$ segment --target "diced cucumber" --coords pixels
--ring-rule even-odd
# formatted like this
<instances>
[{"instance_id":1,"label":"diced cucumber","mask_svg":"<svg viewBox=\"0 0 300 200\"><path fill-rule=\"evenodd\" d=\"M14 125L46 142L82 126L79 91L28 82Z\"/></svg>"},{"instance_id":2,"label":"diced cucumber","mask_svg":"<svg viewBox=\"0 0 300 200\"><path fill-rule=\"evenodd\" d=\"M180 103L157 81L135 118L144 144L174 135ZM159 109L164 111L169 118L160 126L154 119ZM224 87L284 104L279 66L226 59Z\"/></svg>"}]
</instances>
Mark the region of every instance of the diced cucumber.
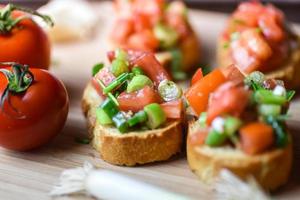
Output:
<instances>
[{"instance_id":1,"label":"diced cucumber","mask_svg":"<svg viewBox=\"0 0 300 200\"><path fill-rule=\"evenodd\" d=\"M220 133L216 131L213 128L209 133L207 137L206 138L205 143L206 145L211 146L213 147L222 145L225 141L227 137L227 135L223 133Z\"/></svg>"},{"instance_id":2,"label":"diced cucumber","mask_svg":"<svg viewBox=\"0 0 300 200\"><path fill-rule=\"evenodd\" d=\"M102 125L108 125L113 123L113 121L111 119L101 107L100 107L99 108L98 107L96 111L96 115L98 122Z\"/></svg>"},{"instance_id":3,"label":"diced cucumber","mask_svg":"<svg viewBox=\"0 0 300 200\"><path fill-rule=\"evenodd\" d=\"M141 89L147 85L152 86L153 84L151 80L147 76L143 75L137 75L135 76L134 76L132 80L130 82L127 87L127 91L128 93L136 91Z\"/></svg>"},{"instance_id":4,"label":"diced cucumber","mask_svg":"<svg viewBox=\"0 0 300 200\"><path fill-rule=\"evenodd\" d=\"M160 106L160 105L156 103L152 103L144 107L144 111L146 112L148 119L148 121L146 123L149 128L154 129L158 127L164 123L165 123L166 119L166 116L164 112Z\"/></svg>"}]
</instances>

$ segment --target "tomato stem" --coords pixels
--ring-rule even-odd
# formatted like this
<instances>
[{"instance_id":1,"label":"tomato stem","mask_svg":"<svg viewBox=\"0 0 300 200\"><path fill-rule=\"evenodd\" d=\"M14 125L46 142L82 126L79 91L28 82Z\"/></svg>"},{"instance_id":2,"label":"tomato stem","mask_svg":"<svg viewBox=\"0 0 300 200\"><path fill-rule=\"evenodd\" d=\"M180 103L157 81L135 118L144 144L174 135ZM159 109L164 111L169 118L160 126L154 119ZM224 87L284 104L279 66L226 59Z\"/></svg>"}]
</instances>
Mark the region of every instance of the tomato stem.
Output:
<instances>
[{"instance_id":1,"label":"tomato stem","mask_svg":"<svg viewBox=\"0 0 300 200\"><path fill-rule=\"evenodd\" d=\"M25 12L39 17L43 19L49 26L53 26L54 24L51 18L47 15L43 15L36 11L26 8L17 6L12 4L9 4L4 7L5 8L0 9L0 34L6 34L10 32L18 23L24 19L30 19L30 17L28 16L22 16L15 18L12 17L12 12L16 10Z\"/></svg>"},{"instance_id":2,"label":"tomato stem","mask_svg":"<svg viewBox=\"0 0 300 200\"><path fill-rule=\"evenodd\" d=\"M8 83L0 99L0 107L3 111L4 103L7 99L8 104L15 110L13 111L17 111L11 104L9 98L10 94L16 95L17 94L25 92L31 85L32 84L34 80L34 76L33 75L29 70L29 69L28 65L22 65L17 63L11 62L0 62L0 66L11 66L12 70L11 71L7 69L0 69L0 73L3 73L7 79Z\"/></svg>"}]
</instances>

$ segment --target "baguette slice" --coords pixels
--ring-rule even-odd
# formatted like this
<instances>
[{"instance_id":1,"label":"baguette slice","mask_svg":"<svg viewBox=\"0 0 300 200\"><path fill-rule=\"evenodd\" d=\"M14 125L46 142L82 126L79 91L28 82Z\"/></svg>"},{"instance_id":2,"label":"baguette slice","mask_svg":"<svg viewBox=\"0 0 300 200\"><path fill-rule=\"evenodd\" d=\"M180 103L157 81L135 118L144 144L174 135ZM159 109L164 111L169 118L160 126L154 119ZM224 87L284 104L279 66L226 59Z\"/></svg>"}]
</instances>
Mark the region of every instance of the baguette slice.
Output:
<instances>
[{"instance_id":1,"label":"baguette slice","mask_svg":"<svg viewBox=\"0 0 300 200\"><path fill-rule=\"evenodd\" d=\"M283 149L279 149L271 150L262 154L252 156L246 154L241 151L228 146L226 147L220 147L214 148L204 145L199 145L197 146L191 145L189 138L194 133L193 128L196 122L191 122L189 125L187 145L187 158L190 167L203 182L210 183L218 176L222 168L226 168L244 180L251 176L253 176L256 180L264 189L272 191L287 182L291 170L292 162L292 145L291 143Z\"/></svg>"},{"instance_id":2,"label":"baguette slice","mask_svg":"<svg viewBox=\"0 0 300 200\"><path fill-rule=\"evenodd\" d=\"M283 66L265 74L267 78L272 78L284 81L285 84L287 88L291 89L295 89L300 87L300 78L299 80L300 72L300 37L298 37L296 43L298 44L295 44L296 48L292 50L289 57L286 62ZM226 67L234 63L231 56L230 57L230 52L228 48L224 48L224 41L221 37L218 42L217 51L217 58L218 66L222 67Z\"/></svg>"},{"instance_id":3,"label":"baguette slice","mask_svg":"<svg viewBox=\"0 0 300 200\"><path fill-rule=\"evenodd\" d=\"M130 132L122 135L115 127L109 126L104 126L98 123L96 119L96 108L102 103L102 98L97 93L90 83L85 89L82 101L82 107L84 114L87 119L87 123L90 136L93 140L93 146L101 155L102 159L112 164L119 165L131 166L159 161L167 160L173 155L181 151L182 141L183 136L182 133L182 126L180 121L170 121L162 128L153 130L136 132Z\"/></svg>"}]
</instances>

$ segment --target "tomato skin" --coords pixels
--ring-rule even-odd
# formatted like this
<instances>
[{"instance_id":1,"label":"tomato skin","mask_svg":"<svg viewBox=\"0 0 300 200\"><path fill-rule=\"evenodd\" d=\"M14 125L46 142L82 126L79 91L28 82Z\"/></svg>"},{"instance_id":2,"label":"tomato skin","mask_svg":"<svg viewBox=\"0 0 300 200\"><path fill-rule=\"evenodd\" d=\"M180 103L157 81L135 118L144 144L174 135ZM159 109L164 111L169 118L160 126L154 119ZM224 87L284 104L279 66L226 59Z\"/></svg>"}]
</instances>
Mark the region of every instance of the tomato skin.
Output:
<instances>
[{"instance_id":1,"label":"tomato skin","mask_svg":"<svg viewBox=\"0 0 300 200\"><path fill-rule=\"evenodd\" d=\"M67 117L69 105L69 99L65 88L62 82L45 70L35 69L29 69L33 73L35 80L25 93L14 95L10 95L11 105L17 109L20 115L13 111L11 106L10 107L6 100L3 107L0 111L0 145L8 149L24 151L39 147L46 143L61 131L65 123ZM0 97L3 93L4 89L7 85L7 81L3 74L0 74Z\"/></svg>"},{"instance_id":2,"label":"tomato skin","mask_svg":"<svg viewBox=\"0 0 300 200\"><path fill-rule=\"evenodd\" d=\"M48 69L50 64L50 43L48 38L46 34L39 25L38 25L30 19L25 19L20 22L12 29L11 33L5 34L0 34L0 62L17 62L21 64L25 64L31 66L35 66L44 69ZM21 16L20 12L14 12L14 17Z\"/></svg>"},{"instance_id":3,"label":"tomato skin","mask_svg":"<svg viewBox=\"0 0 300 200\"><path fill-rule=\"evenodd\" d=\"M146 86L144 88L135 92L130 93L124 92L119 95L117 99L120 105L119 106L120 110L125 111L130 111L137 112L141 110L147 105L153 103L157 103L161 102L161 100L159 96L152 87Z\"/></svg>"},{"instance_id":4,"label":"tomato skin","mask_svg":"<svg viewBox=\"0 0 300 200\"><path fill-rule=\"evenodd\" d=\"M214 91L217 87L226 81L226 77L223 74L220 69L216 69L201 79L189 88L185 95L190 105L197 115L198 115L202 112L206 111L206 110L208 103L210 93Z\"/></svg>"}]
</instances>

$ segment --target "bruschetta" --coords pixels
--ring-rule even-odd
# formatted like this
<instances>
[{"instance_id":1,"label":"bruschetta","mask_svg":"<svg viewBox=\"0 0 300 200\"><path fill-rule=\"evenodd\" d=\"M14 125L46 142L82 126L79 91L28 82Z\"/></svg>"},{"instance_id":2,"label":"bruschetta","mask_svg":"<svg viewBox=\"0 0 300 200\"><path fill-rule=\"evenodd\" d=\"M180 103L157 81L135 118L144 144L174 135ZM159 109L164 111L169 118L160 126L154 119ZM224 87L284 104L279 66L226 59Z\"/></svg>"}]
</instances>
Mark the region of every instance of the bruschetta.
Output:
<instances>
[{"instance_id":1,"label":"bruschetta","mask_svg":"<svg viewBox=\"0 0 300 200\"><path fill-rule=\"evenodd\" d=\"M141 0L126 1L120 0L115 0L115 8L117 17L110 37L112 46L116 48L123 48L137 50L147 51L155 53L157 58L167 69L175 80L181 80L187 78L187 73L196 68L200 57L200 50L198 40L188 20L187 9L182 1L175 1L168 3L164 0L153 0L149 1Z\"/></svg>"},{"instance_id":2,"label":"bruschetta","mask_svg":"<svg viewBox=\"0 0 300 200\"><path fill-rule=\"evenodd\" d=\"M209 74L199 79L190 87L186 93L186 97L195 116L189 123L187 143L187 157L190 168L205 182L210 183L214 181L223 168L228 169L241 178L246 179L252 175L262 187L268 190L273 190L284 184L288 179L292 163L292 142L285 123L289 103L295 92L286 90L283 82L279 80L266 78L263 73L256 71L251 73L245 77L236 68L234 71L234 66L230 66L229 70L221 71L221 69L216 69Z\"/></svg>"},{"instance_id":3,"label":"bruschetta","mask_svg":"<svg viewBox=\"0 0 300 200\"><path fill-rule=\"evenodd\" d=\"M93 140L93 145L100 154L103 160L116 165L122 165L131 166L170 159L168 158L181 151L183 135L182 134L182 121L184 114L184 106L181 98L182 94L181 88L171 81L167 72L156 59L154 54L148 52L134 51L126 51L120 49L108 53L108 57L111 62L110 66L96 65L94 68L94 76L86 88L83 95L82 104L83 111L86 116L90 135Z\"/></svg>"},{"instance_id":4,"label":"bruschetta","mask_svg":"<svg viewBox=\"0 0 300 200\"><path fill-rule=\"evenodd\" d=\"M273 78L283 80L287 88L298 88L300 85L300 78L296 78L300 76L300 37L294 33L285 18L284 13L270 4L264 5L256 1L242 2L229 18L227 25L219 38L217 51L218 63L220 67L225 67L231 64L237 64L243 72L248 74L254 71L258 70L264 73L269 78Z\"/></svg>"}]
</instances>

